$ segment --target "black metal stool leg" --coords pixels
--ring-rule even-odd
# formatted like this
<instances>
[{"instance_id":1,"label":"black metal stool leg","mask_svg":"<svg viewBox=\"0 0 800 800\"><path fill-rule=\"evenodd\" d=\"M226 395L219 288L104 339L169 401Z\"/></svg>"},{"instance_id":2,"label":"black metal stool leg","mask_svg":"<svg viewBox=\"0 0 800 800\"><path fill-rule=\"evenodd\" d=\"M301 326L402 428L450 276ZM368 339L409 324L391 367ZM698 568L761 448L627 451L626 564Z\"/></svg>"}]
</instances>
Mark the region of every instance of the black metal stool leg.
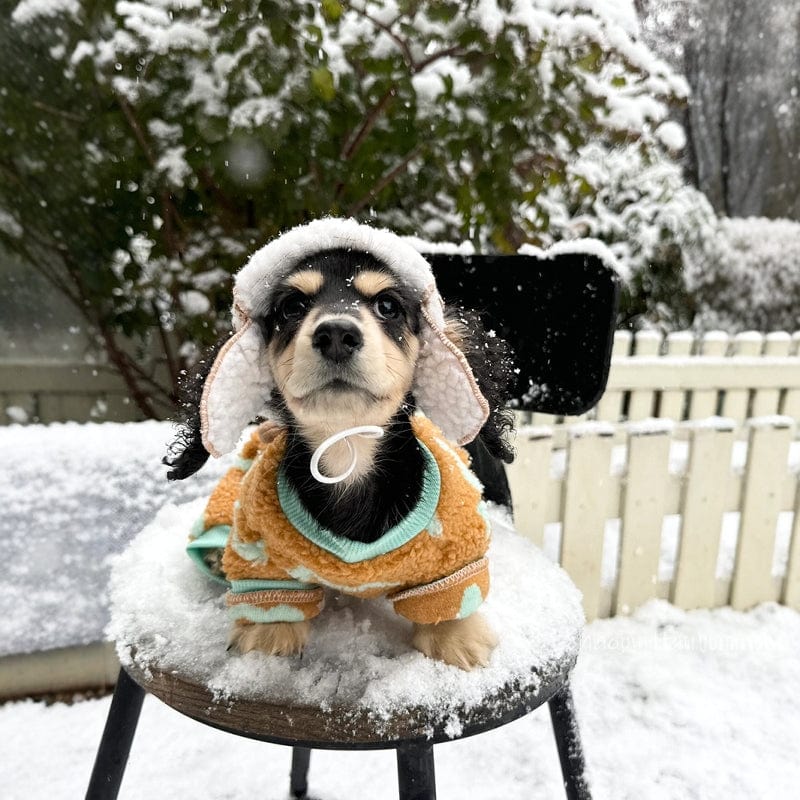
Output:
<instances>
[{"instance_id":1,"label":"black metal stool leg","mask_svg":"<svg viewBox=\"0 0 800 800\"><path fill-rule=\"evenodd\" d=\"M418 745L410 744L396 748L398 776L399 800L436 800L435 776L433 750L433 745Z\"/></svg>"},{"instance_id":2,"label":"black metal stool leg","mask_svg":"<svg viewBox=\"0 0 800 800\"><path fill-rule=\"evenodd\" d=\"M304 747L292 747L292 759L290 779L290 796L296 800L303 800L307 797L308 787L308 772L311 750Z\"/></svg>"},{"instance_id":3,"label":"black metal stool leg","mask_svg":"<svg viewBox=\"0 0 800 800\"><path fill-rule=\"evenodd\" d=\"M145 693L143 689L131 679L122 668L119 675L86 795L86 800L116 800L120 788L139 717Z\"/></svg>"},{"instance_id":4,"label":"black metal stool leg","mask_svg":"<svg viewBox=\"0 0 800 800\"><path fill-rule=\"evenodd\" d=\"M575 717L571 690L568 682L548 703L561 766L564 786L568 800L591 800L591 794L585 775L585 765L577 721Z\"/></svg>"}]
</instances>

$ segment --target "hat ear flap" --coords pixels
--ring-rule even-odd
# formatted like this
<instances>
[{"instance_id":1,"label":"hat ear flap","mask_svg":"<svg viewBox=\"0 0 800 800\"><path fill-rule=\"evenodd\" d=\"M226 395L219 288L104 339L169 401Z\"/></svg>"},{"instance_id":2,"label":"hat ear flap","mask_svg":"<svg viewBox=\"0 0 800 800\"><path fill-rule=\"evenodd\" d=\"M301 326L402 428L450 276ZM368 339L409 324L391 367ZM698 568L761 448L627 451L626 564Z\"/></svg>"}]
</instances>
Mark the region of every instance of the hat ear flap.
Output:
<instances>
[{"instance_id":1,"label":"hat ear flap","mask_svg":"<svg viewBox=\"0 0 800 800\"><path fill-rule=\"evenodd\" d=\"M456 343L447 334L446 327L441 310L441 303L437 294L422 306L423 323L421 332L422 346L416 369L413 393L421 409L442 431L447 438L463 445L473 440L480 432L490 413L489 404L481 392L467 359Z\"/></svg>"},{"instance_id":2,"label":"hat ear flap","mask_svg":"<svg viewBox=\"0 0 800 800\"><path fill-rule=\"evenodd\" d=\"M262 411L269 400L274 383L266 358L266 345L257 325L247 318L242 326L226 343L218 353L204 386L200 406L201 433L203 445L211 455L218 457L234 449L244 428Z\"/></svg>"}]
</instances>

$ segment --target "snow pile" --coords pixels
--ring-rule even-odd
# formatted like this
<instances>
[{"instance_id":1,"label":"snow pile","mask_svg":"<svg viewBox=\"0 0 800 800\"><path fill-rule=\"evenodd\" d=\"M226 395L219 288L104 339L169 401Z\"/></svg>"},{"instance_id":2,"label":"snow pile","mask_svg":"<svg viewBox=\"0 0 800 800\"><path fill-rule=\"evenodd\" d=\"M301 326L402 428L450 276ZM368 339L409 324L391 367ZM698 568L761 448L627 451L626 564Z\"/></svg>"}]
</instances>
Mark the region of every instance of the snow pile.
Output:
<instances>
[{"instance_id":1,"label":"snow pile","mask_svg":"<svg viewBox=\"0 0 800 800\"><path fill-rule=\"evenodd\" d=\"M0 524L0 543L7 564L0 577L0 656L100 641L108 620L106 590L110 557L123 549L129 541L166 501L181 502L207 494L230 462L211 460L196 477L182 483L169 483L160 462L174 433L169 423L147 422L141 423L64 424L0 427L0 501L4 510Z\"/></svg>"},{"instance_id":2,"label":"snow pile","mask_svg":"<svg viewBox=\"0 0 800 800\"><path fill-rule=\"evenodd\" d=\"M382 719L408 706L425 707L436 721L448 719L460 705L473 708L510 682L518 680L530 686L532 672L545 674L577 654L583 620L579 594L565 573L509 527L499 509L492 510L494 539L489 555L492 572L492 589L482 611L499 635L500 643L488 667L468 673L422 656L410 646L411 624L396 615L387 601L362 601L347 597L331 597L325 610L312 624L311 637L302 659L273 657L254 652L242 656L226 653L228 621L221 587L202 576L184 553L188 530L203 508L202 500L181 506L166 506L117 561L111 580L112 621L108 632L117 642L122 664L136 663L140 668L175 671L210 688L217 697L246 696L274 702L312 704L326 709L346 707L366 709Z\"/></svg>"},{"instance_id":3,"label":"snow pile","mask_svg":"<svg viewBox=\"0 0 800 800\"><path fill-rule=\"evenodd\" d=\"M731 332L750 330L782 330L793 331L798 328L798 311L800 301L800 222L786 219L744 218L725 218L720 220L716 234L701 253L687 252L686 273L687 288L696 296L700 309L698 321L705 329L718 328Z\"/></svg>"}]
</instances>

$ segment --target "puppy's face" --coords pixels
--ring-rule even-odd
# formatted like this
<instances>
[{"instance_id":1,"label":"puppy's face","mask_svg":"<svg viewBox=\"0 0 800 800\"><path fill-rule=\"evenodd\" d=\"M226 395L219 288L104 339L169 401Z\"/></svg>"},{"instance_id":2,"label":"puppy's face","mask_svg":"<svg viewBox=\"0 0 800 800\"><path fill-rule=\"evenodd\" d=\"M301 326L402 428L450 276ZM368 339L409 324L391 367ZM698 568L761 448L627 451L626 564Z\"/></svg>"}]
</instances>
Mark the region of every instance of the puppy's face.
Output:
<instances>
[{"instance_id":1,"label":"puppy's face","mask_svg":"<svg viewBox=\"0 0 800 800\"><path fill-rule=\"evenodd\" d=\"M384 425L397 411L411 387L419 348L420 300L417 293L402 284L388 269L367 254L343 251L323 252L299 264L274 291L272 305L260 319L267 345L269 363L279 393L309 440L317 440L346 427L365 424Z\"/></svg>"}]
</instances>

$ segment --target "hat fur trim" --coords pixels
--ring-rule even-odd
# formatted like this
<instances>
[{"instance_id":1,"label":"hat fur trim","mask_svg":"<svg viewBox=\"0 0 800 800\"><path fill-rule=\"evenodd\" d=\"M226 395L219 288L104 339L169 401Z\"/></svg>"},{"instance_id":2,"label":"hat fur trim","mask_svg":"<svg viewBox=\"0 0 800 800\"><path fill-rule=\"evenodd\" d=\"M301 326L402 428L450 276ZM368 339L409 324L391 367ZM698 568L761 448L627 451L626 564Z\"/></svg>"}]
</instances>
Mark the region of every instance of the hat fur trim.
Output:
<instances>
[{"instance_id":1,"label":"hat fur trim","mask_svg":"<svg viewBox=\"0 0 800 800\"><path fill-rule=\"evenodd\" d=\"M266 348L260 329L248 319L225 344L218 354L204 385L200 406L201 432L203 445L212 456L218 457L234 449L243 430L268 404L273 386L272 374L266 367Z\"/></svg>"}]
</instances>

